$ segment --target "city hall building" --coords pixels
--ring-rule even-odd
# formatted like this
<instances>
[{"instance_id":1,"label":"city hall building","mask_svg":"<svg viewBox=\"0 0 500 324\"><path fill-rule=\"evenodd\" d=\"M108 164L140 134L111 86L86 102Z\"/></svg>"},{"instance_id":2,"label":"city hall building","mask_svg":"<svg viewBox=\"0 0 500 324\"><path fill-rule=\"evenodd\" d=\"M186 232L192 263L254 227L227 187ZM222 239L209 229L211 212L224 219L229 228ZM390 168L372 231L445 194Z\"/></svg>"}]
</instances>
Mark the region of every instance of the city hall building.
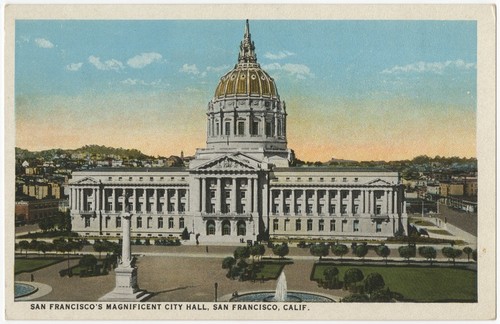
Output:
<instances>
[{"instance_id":1,"label":"city hall building","mask_svg":"<svg viewBox=\"0 0 500 324\"><path fill-rule=\"evenodd\" d=\"M237 63L233 69L221 77L206 111L207 146L198 150L187 168L103 168L74 172L69 184L73 230L84 236L118 237L122 230L120 212L127 210L132 213L132 236L144 238L178 237L186 228L193 241L197 236L200 244L234 242L266 238L321 238L326 239L391 237L398 233L405 234L407 223L403 187L398 173L382 169L314 167L290 167L294 154L287 146L287 111L285 102L281 100L274 79L259 66L247 21Z\"/></svg>"}]
</instances>

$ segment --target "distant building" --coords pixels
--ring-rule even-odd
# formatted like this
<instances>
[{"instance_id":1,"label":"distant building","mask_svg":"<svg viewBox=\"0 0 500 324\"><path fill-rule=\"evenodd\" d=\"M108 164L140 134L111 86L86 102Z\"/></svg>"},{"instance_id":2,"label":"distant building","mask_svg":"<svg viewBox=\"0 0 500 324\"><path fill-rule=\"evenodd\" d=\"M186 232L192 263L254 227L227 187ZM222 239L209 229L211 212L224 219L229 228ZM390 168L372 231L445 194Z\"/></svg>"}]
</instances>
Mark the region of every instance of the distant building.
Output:
<instances>
[{"instance_id":1,"label":"distant building","mask_svg":"<svg viewBox=\"0 0 500 324\"><path fill-rule=\"evenodd\" d=\"M477 177L468 177L464 179L464 195L468 197L478 196L478 184Z\"/></svg>"},{"instance_id":2,"label":"distant building","mask_svg":"<svg viewBox=\"0 0 500 324\"><path fill-rule=\"evenodd\" d=\"M462 182L441 181L443 182L440 182L440 195L443 196L463 196L464 194L464 186L463 182Z\"/></svg>"},{"instance_id":3,"label":"distant building","mask_svg":"<svg viewBox=\"0 0 500 324\"><path fill-rule=\"evenodd\" d=\"M31 200L27 199L16 201L15 206L15 218L16 224L35 223L42 218L55 216L59 210L60 200L56 199L35 199Z\"/></svg>"}]
</instances>

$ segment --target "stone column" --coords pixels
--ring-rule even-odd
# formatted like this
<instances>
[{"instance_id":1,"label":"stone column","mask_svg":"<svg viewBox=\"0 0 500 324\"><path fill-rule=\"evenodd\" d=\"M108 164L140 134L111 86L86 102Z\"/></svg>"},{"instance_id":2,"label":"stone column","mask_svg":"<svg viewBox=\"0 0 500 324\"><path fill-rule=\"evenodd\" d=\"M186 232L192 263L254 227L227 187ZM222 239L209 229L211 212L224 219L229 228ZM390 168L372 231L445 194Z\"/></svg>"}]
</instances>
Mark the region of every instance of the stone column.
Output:
<instances>
[{"instance_id":1,"label":"stone column","mask_svg":"<svg viewBox=\"0 0 500 324\"><path fill-rule=\"evenodd\" d=\"M201 212L204 213L206 212L207 197L206 196L207 191L206 178L201 178Z\"/></svg>"},{"instance_id":2,"label":"stone column","mask_svg":"<svg viewBox=\"0 0 500 324\"><path fill-rule=\"evenodd\" d=\"M174 212L179 213L179 205L180 197L179 199L180 194L179 193L179 189L175 189L174 198Z\"/></svg>"},{"instance_id":3,"label":"stone column","mask_svg":"<svg viewBox=\"0 0 500 324\"><path fill-rule=\"evenodd\" d=\"M307 191L308 190L304 189L301 191L303 192L302 199L302 209L301 214L302 216L306 216L307 214Z\"/></svg>"},{"instance_id":4,"label":"stone column","mask_svg":"<svg viewBox=\"0 0 500 324\"><path fill-rule=\"evenodd\" d=\"M348 196L346 200L347 200L347 213L348 215L352 215L353 213L353 192L350 188L350 190L348 190Z\"/></svg>"},{"instance_id":5,"label":"stone column","mask_svg":"<svg viewBox=\"0 0 500 324\"><path fill-rule=\"evenodd\" d=\"M398 189L394 190L394 212L395 214L399 213L399 207L398 194L398 190L396 190Z\"/></svg>"},{"instance_id":6,"label":"stone column","mask_svg":"<svg viewBox=\"0 0 500 324\"><path fill-rule=\"evenodd\" d=\"M325 203L326 215L330 216L330 199L330 191L331 190L327 189L325 195Z\"/></svg>"},{"instance_id":7,"label":"stone column","mask_svg":"<svg viewBox=\"0 0 500 324\"><path fill-rule=\"evenodd\" d=\"M387 191L388 197L388 204L389 208L388 212L389 214L393 214L394 213L393 208L392 190L388 190L390 191Z\"/></svg>"},{"instance_id":8,"label":"stone column","mask_svg":"<svg viewBox=\"0 0 500 324\"><path fill-rule=\"evenodd\" d=\"M278 137L278 118L276 112L274 115L274 134L272 134L276 137Z\"/></svg>"},{"instance_id":9,"label":"stone column","mask_svg":"<svg viewBox=\"0 0 500 324\"><path fill-rule=\"evenodd\" d=\"M370 190L370 197L369 210L370 214L375 214L375 210L374 208L376 207L374 201L374 190Z\"/></svg>"},{"instance_id":10,"label":"stone column","mask_svg":"<svg viewBox=\"0 0 500 324\"><path fill-rule=\"evenodd\" d=\"M258 192L258 178L254 178L253 181L253 212L257 212L259 211L258 206L258 199L259 201Z\"/></svg>"},{"instance_id":11,"label":"stone column","mask_svg":"<svg viewBox=\"0 0 500 324\"><path fill-rule=\"evenodd\" d=\"M130 266L131 264L131 246L130 239L131 241L130 234L131 215L132 214L123 212L120 216L122 220L123 235L122 238L122 252L121 263L126 266Z\"/></svg>"},{"instance_id":12,"label":"stone column","mask_svg":"<svg viewBox=\"0 0 500 324\"><path fill-rule=\"evenodd\" d=\"M70 202L71 206L71 210L75 211L76 210L75 206L76 207L75 201L76 199L75 190L76 189L72 188L70 190L71 197L70 195L71 199Z\"/></svg>"},{"instance_id":13,"label":"stone column","mask_svg":"<svg viewBox=\"0 0 500 324\"><path fill-rule=\"evenodd\" d=\"M237 210L236 205L237 201L236 197L237 193L236 186L237 188L237 179L233 178L231 180L231 195L230 202L231 200L230 207L230 212L232 213L236 213Z\"/></svg>"},{"instance_id":14,"label":"stone column","mask_svg":"<svg viewBox=\"0 0 500 324\"><path fill-rule=\"evenodd\" d=\"M83 190L82 188L78 188L78 209L79 211L84 210L83 205Z\"/></svg>"},{"instance_id":15,"label":"stone column","mask_svg":"<svg viewBox=\"0 0 500 324\"><path fill-rule=\"evenodd\" d=\"M280 194L279 199L279 204L280 214L282 215L286 214L284 212L284 198L285 200L284 195L285 197L284 192L284 190L282 189L280 190L279 191Z\"/></svg>"},{"instance_id":16,"label":"stone column","mask_svg":"<svg viewBox=\"0 0 500 324\"><path fill-rule=\"evenodd\" d=\"M111 190L112 201L112 205L111 207L112 213L116 213L116 190L117 189L113 188Z\"/></svg>"},{"instance_id":17,"label":"stone column","mask_svg":"<svg viewBox=\"0 0 500 324\"><path fill-rule=\"evenodd\" d=\"M102 210L100 195L101 197L101 191L99 187L96 190L96 203L97 209L98 211Z\"/></svg>"},{"instance_id":18,"label":"stone column","mask_svg":"<svg viewBox=\"0 0 500 324\"><path fill-rule=\"evenodd\" d=\"M250 213L254 212L253 203L253 189L254 185L253 180L254 179L251 178L247 179L247 197L246 201L247 209Z\"/></svg>"},{"instance_id":19,"label":"stone column","mask_svg":"<svg viewBox=\"0 0 500 324\"><path fill-rule=\"evenodd\" d=\"M222 191L222 183L221 178L217 178L216 193L216 194L215 212L220 214L221 210L221 206L222 202L221 203Z\"/></svg>"},{"instance_id":20,"label":"stone column","mask_svg":"<svg viewBox=\"0 0 500 324\"><path fill-rule=\"evenodd\" d=\"M317 215L319 214L318 207L318 190L316 189L314 190L313 203L313 215Z\"/></svg>"},{"instance_id":21,"label":"stone column","mask_svg":"<svg viewBox=\"0 0 500 324\"><path fill-rule=\"evenodd\" d=\"M291 189L290 206L290 214L294 216L295 216L296 212L296 207L295 209L296 204L295 199L295 189Z\"/></svg>"}]
</instances>

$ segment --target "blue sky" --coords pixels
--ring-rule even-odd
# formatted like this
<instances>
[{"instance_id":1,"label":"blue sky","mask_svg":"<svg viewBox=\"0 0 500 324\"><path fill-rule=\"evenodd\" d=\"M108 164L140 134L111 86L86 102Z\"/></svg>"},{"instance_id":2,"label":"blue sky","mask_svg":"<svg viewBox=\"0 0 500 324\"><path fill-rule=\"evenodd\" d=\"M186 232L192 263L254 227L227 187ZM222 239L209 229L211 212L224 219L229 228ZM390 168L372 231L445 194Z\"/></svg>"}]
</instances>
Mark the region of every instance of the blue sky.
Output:
<instances>
[{"instance_id":1,"label":"blue sky","mask_svg":"<svg viewBox=\"0 0 500 324\"><path fill-rule=\"evenodd\" d=\"M250 25L259 63L276 81L281 98L287 102L289 110L289 147L294 148L300 159L326 160L332 157L360 159L394 159L410 157L421 154L475 156L476 70L476 21L276 21L254 20ZM244 20L127 21L25 20L16 22L16 146L36 150L54 147L73 148L87 144L98 144L138 148L148 154L159 155L179 154L180 150L192 155L196 147L204 147L204 110L214 91L219 78L236 64L239 43L243 37ZM457 143L457 135L464 137Z\"/></svg>"}]
</instances>

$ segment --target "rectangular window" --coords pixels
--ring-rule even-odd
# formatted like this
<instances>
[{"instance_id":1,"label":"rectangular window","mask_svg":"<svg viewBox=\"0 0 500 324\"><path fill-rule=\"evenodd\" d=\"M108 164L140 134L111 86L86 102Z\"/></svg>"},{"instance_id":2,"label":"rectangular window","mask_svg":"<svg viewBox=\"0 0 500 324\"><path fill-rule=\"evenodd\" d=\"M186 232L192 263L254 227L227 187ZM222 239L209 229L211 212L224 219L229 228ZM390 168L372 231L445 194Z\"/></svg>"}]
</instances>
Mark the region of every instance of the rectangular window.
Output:
<instances>
[{"instance_id":1,"label":"rectangular window","mask_svg":"<svg viewBox=\"0 0 500 324\"><path fill-rule=\"evenodd\" d=\"M161 217L159 217L158 220L158 228L163 228L164 224L163 222L163 218Z\"/></svg>"},{"instance_id":2,"label":"rectangular window","mask_svg":"<svg viewBox=\"0 0 500 324\"><path fill-rule=\"evenodd\" d=\"M138 228L142 228L142 218L140 217L139 216L136 220L136 227Z\"/></svg>"},{"instance_id":3,"label":"rectangular window","mask_svg":"<svg viewBox=\"0 0 500 324\"><path fill-rule=\"evenodd\" d=\"M266 122L266 134L264 135L268 136L272 136L272 126L270 122Z\"/></svg>"},{"instance_id":4,"label":"rectangular window","mask_svg":"<svg viewBox=\"0 0 500 324\"><path fill-rule=\"evenodd\" d=\"M379 215L381 214L381 205L377 205L376 208L376 214Z\"/></svg>"},{"instance_id":5,"label":"rectangular window","mask_svg":"<svg viewBox=\"0 0 500 324\"><path fill-rule=\"evenodd\" d=\"M290 204L285 204L285 214L288 215L290 214Z\"/></svg>"},{"instance_id":6,"label":"rectangular window","mask_svg":"<svg viewBox=\"0 0 500 324\"><path fill-rule=\"evenodd\" d=\"M116 227L119 228L121 227L121 217L116 217Z\"/></svg>"},{"instance_id":7,"label":"rectangular window","mask_svg":"<svg viewBox=\"0 0 500 324\"><path fill-rule=\"evenodd\" d=\"M211 190L210 192L210 196L211 198L215 198L216 194L215 190Z\"/></svg>"},{"instance_id":8,"label":"rectangular window","mask_svg":"<svg viewBox=\"0 0 500 324\"><path fill-rule=\"evenodd\" d=\"M288 224L290 224L290 220L288 219L286 219L284 223L284 231L287 231L288 230L290 225Z\"/></svg>"},{"instance_id":9,"label":"rectangular window","mask_svg":"<svg viewBox=\"0 0 500 324\"><path fill-rule=\"evenodd\" d=\"M312 204L308 204L307 206L307 210L306 211L308 215L312 214L313 212L313 206Z\"/></svg>"},{"instance_id":10,"label":"rectangular window","mask_svg":"<svg viewBox=\"0 0 500 324\"><path fill-rule=\"evenodd\" d=\"M230 130L231 126L230 128L230 122L225 122L225 134L226 136L230 135L231 131L230 133L231 128Z\"/></svg>"},{"instance_id":11,"label":"rectangular window","mask_svg":"<svg viewBox=\"0 0 500 324\"><path fill-rule=\"evenodd\" d=\"M245 191L241 191L240 193L240 197L243 198L247 197L246 196L246 192Z\"/></svg>"},{"instance_id":12,"label":"rectangular window","mask_svg":"<svg viewBox=\"0 0 500 324\"><path fill-rule=\"evenodd\" d=\"M379 219L376 223L376 231L377 233L381 232L382 223Z\"/></svg>"},{"instance_id":13,"label":"rectangular window","mask_svg":"<svg viewBox=\"0 0 500 324\"><path fill-rule=\"evenodd\" d=\"M344 232L345 228L347 225L347 220L343 220L342 223L341 231Z\"/></svg>"},{"instance_id":14,"label":"rectangular window","mask_svg":"<svg viewBox=\"0 0 500 324\"><path fill-rule=\"evenodd\" d=\"M168 212L174 212L174 204L173 203L169 203L168 206Z\"/></svg>"},{"instance_id":15,"label":"rectangular window","mask_svg":"<svg viewBox=\"0 0 500 324\"><path fill-rule=\"evenodd\" d=\"M215 204L211 204L210 208L210 212L213 213L215 213Z\"/></svg>"},{"instance_id":16,"label":"rectangular window","mask_svg":"<svg viewBox=\"0 0 500 324\"><path fill-rule=\"evenodd\" d=\"M152 219L153 218L149 217L147 219L147 228L151 228L152 226Z\"/></svg>"},{"instance_id":17,"label":"rectangular window","mask_svg":"<svg viewBox=\"0 0 500 324\"><path fill-rule=\"evenodd\" d=\"M296 221L296 231L301 231L301 221L302 220L298 219Z\"/></svg>"},{"instance_id":18,"label":"rectangular window","mask_svg":"<svg viewBox=\"0 0 500 324\"><path fill-rule=\"evenodd\" d=\"M238 124L238 135L244 135L245 123L243 121L239 121Z\"/></svg>"},{"instance_id":19,"label":"rectangular window","mask_svg":"<svg viewBox=\"0 0 500 324\"><path fill-rule=\"evenodd\" d=\"M313 222L310 218L308 221L307 219L307 231L312 231L313 226Z\"/></svg>"},{"instance_id":20,"label":"rectangular window","mask_svg":"<svg viewBox=\"0 0 500 324\"><path fill-rule=\"evenodd\" d=\"M341 214L346 214L347 212L347 205L345 204L342 205Z\"/></svg>"},{"instance_id":21,"label":"rectangular window","mask_svg":"<svg viewBox=\"0 0 500 324\"><path fill-rule=\"evenodd\" d=\"M324 231L324 220L319 220L318 229L320 231Z\"/></svg>"},{"instance_id":22,"label":"rectangular window","mask_svg":"<svg viewBox=\"0 0 500 324\"><path fill-rule=\"evenodd\" d=\"M90 227L90 218L89 217L85 217L85 226L86 228Z\"/></svg>"},{"instance_id":23,"label":"rectangular window","mask_svg":"<svg viewBox=\"0 0 500 324\"><path fill-rule=\"evenodd\" d=\"M274 204L273 207L273 209L274 213L278 214L279 212L279 205L278 204Z\"/></svg>"},{"instance_id":24,"label":"rectangular window","mask_svg":"<svg viewBox=\"0 0 500 324\"><path fill-rule=\"evenodd\" d=\"M359 205L354 205L354 212L353 210L354 214L358 214Z\"/></svg>"},{"instance_id":25,"label":"rectangular window","mask_svg":"<svg viewBox=\"0 0 500 324\"><path fill-rule=\"evenodd\" d=\"M229 208L231 208L230 204L225 204L225 208L224 212L227 213L229 213L231 209Z\"/></svg>"},{"instance_id":26,"label":"rectangular window","mask_svg":"<svg viewBox=\"0 0 500 324\"><path fill-rule=\"evenodd\" d=\"M353 230L354 232L358 232L359 230L359 222L358 220L354 220L353 225Z\"/></svg>"},{"instance_id":27,"label":"rectangular window","mask_svg":"<svg viewBox=\"0 0 500 324\"><path fill-rule=\"evenodd\" d=\"M170 229L174 228L174 220L171 216L168 220L168 228Z\"/></svg>"},{"instance_id":28,"label":"rectangular window","mask_svg":"<svg viewBox=\"0 0 500 324\"><path fill-rule=\"evenodd\" d=\"M219 123L216 123L216 134L218 137L219 133Z\"/></svg>"},{"instance_id":29,"label":"rectangular window","mask_svg":"<svg viewBox=\"0 0 500 324\"><path fill-rule=\"evenodd\" d=\"M335 220L331 220L330 223L330 231L335 231L336 229L336 222Z\"/></svg>"},{"instance_id":30,"label":"rectangular window","mask_svg":"<svg viewBox=\"0 0 500 324\"><path fill-rule=\"evenodd\" d=\"M229 199L231 196L231 191L225 191L225 195L226 199Z\"/></svg>"},{"instance_id":31,"label":"rectangular window","mask_svg":"<svg viewBox=\"0 0 500 324\"><path fill-rule=\"evenodd\" d=\"M179 220L179 229L183 229L185 226L184 219L182 216Z\"/></svg>"},{"instance_id":32,"label":"rectangular window","mask_svg":"<svg viewBox=\"0 0 500 324\"><path fill-rule=\"evenodd\" d=\"M180 203L179 207L179 211L180 213L184 213L185 211L185 203Z\"/></svg>"},{"instance_id":33,"label":"rectangular window","mask_svg":"<svg viewBox=\"0 0 500 324\"><path fill-rule=\"evenodd\" d=\"M330 208L330 214L335 214L336 212L336 205L331 205Z\"/></svg>"},{"instance_id":34,"label":"rectangular window","mask_svg":"<svg viewBox=\"0 0 500 324\"><path fill-rule=\"evenodd\" d=\"M155 179L152 177L150 177L150 181L153 181Z\"/></svg>"},{"instance_id":35,"label":"rectangular window","mask_svg":"<svg viewBox=\"0 0 500 324\"><path fill-rule=\"evenodd\" d=\"M358 178L354 178L354 182L358 182Z\"/></svg>"},{"instance_id":36,"label":"rectangular window","mask_svg":"<svg viewBox=\"0 0 500 324\"><path fill-rule=\"evenodd\" d=\"M274 219L273 222L273 231L277 231L279 228L279 221L276 219Z\"/></svg>"},{"instance_id":37,"label":"rectangular window","mask_svg":"<svg viewBox=\"0 0 500 324\"><path fill-rule=\"evenodd\" d=\"M253 121L252 124L252 134L250 135L259 135L259 122L257 121Z\"/></svg>"}]
</instances>

